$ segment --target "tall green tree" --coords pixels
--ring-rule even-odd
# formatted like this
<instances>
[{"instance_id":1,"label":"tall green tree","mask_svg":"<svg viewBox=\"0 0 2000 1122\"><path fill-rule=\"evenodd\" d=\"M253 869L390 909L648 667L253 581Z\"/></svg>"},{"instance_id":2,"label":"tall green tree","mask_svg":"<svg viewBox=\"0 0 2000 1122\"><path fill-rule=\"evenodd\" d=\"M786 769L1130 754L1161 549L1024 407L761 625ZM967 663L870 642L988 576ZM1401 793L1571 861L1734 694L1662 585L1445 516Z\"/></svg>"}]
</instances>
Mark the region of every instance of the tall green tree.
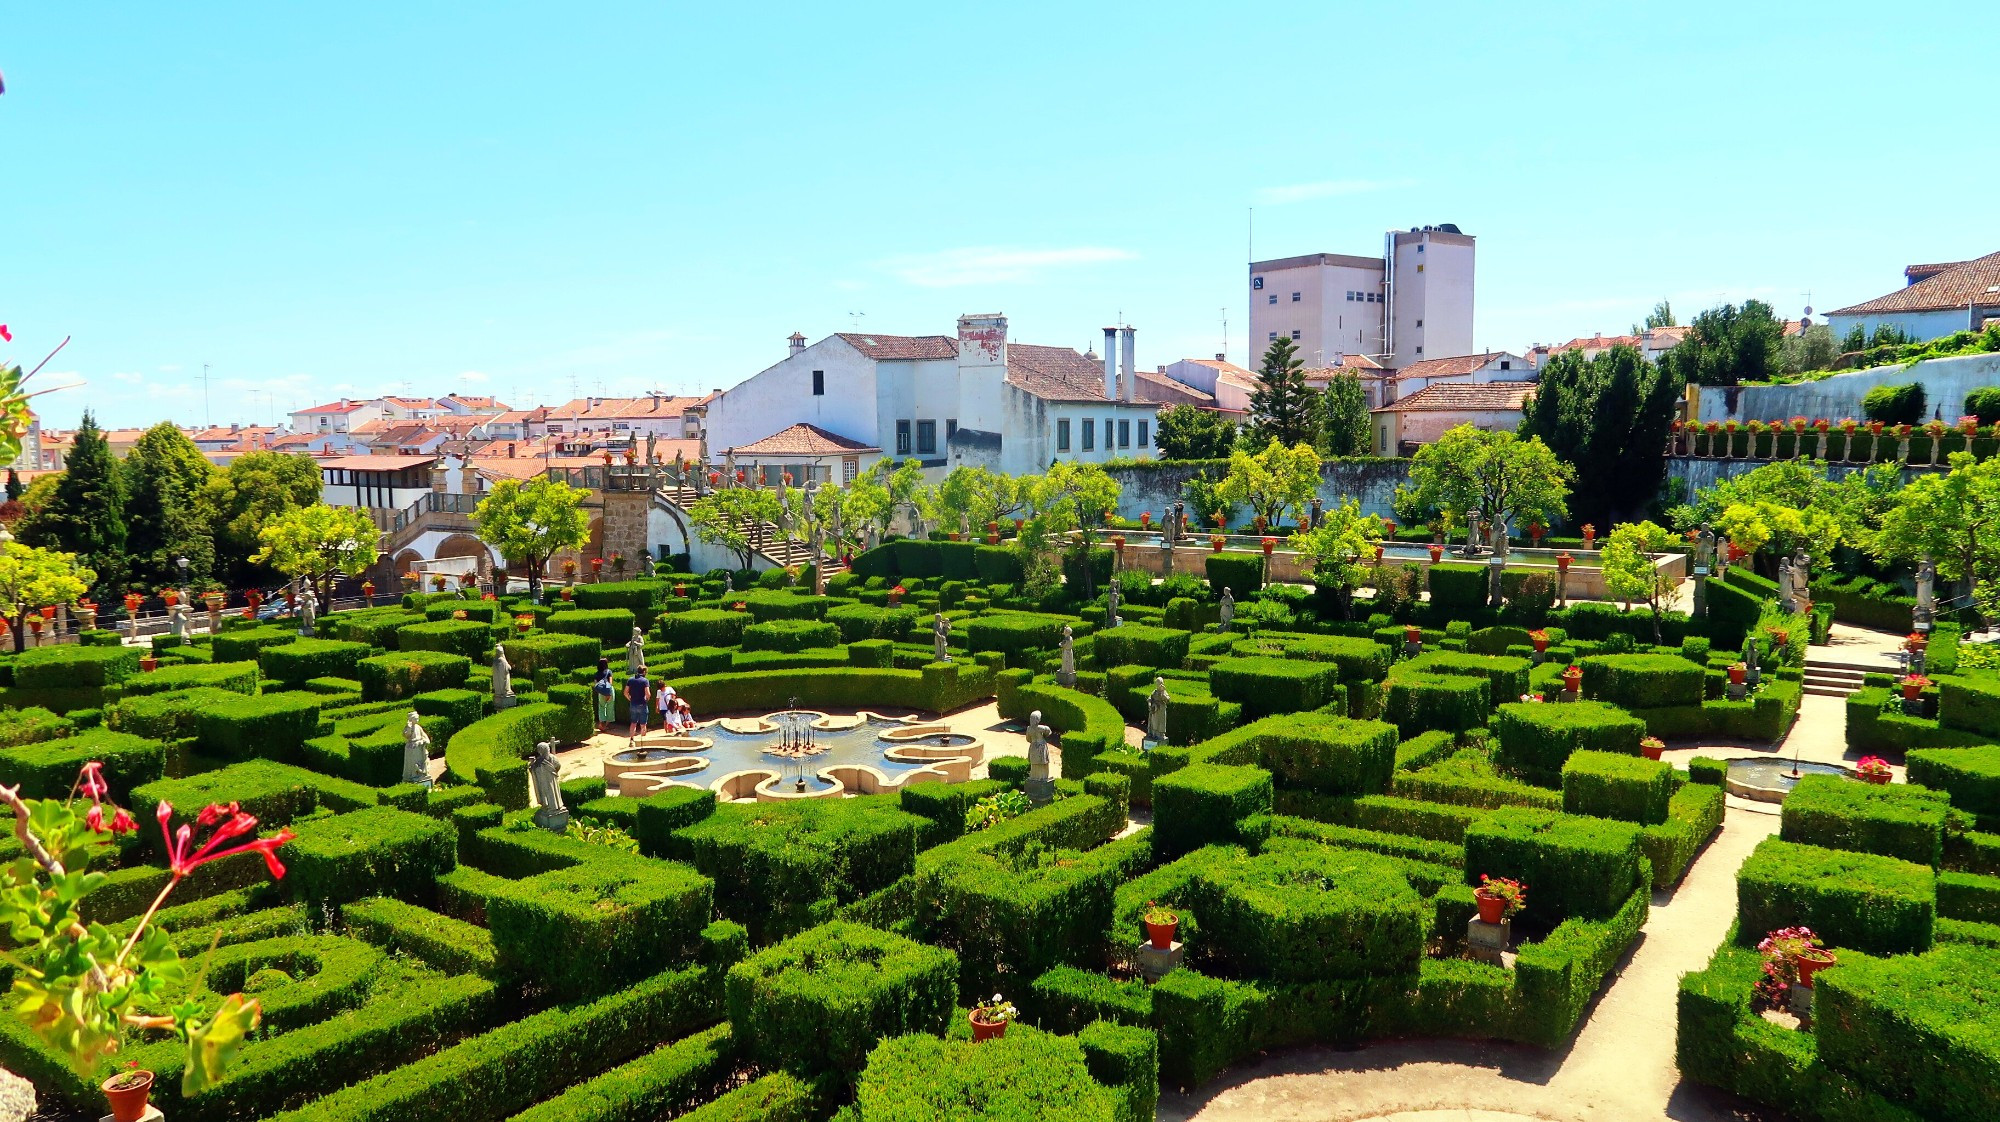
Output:
<instances>
[{"instance_id":1,"label":"tall green tree","mask_svg":"<svg viewBox=\"0 0 2000 1122\"><path fill-rule=\"evenodd\" d=\"M475 508L473 519L479 537L510 563L526 566L531 596L539 599L543 570L551 557L565 550L581 550L589 541L589 516L583 508L584 490L542 475L526 482L504 479L494 484L488 494Z\"/></svg>"},{"instance_id":2,"label":"tall green tree","mask_svg":"<svg viewBox=\"0 0 2000 1122\"><path fill-rule=\"evenodd\" d=\"M1949 472L1923 474L1902 489L1894 506L1885 514L1870 546L1877 557L1915 564L1928 554L1942 577L1962 581L1968 604L1979 581L2000 577L2000 459L1975 460L1970 452L1951 453Z\"/></svg>"},{"instance_id":3,"label":"tall green tree","mask_svg":"<svg viewBox=\"0 0 2000 1122\"><path fill-rule=\"evenodd\" d=\"M1229 505L1241 504L1249 507L1254 516L1264 518L1267 530L1274 532L1286 510L1294 512L1294 522L1303 523L1320 481L1320 460L1310 444L1302 442L1289 447L1274 441L1254 455L1239 448L1231 454L1228 472L1217 488L1217 498Z\"/></svg>"},{"instance_id":4,"label":"tall green tree","mask_svg":"<svg viewBox=\"0 0 2000 1122\"><path fill-rule=\"evenodd\" d=\"M307 457L272 451L254 451L239 457L210 477L201 494L201 511L214 536L218 558L218 575L233 588L270 583L274 570L248 560L263 547L258 533L273 517L320 502L322 491L320 470L316 462Z\"/></svg>"},{"instance_id":5,"label":"tall green tree","mask_svg":"<svg viewBox=\"0 0 2000 1122\"><path fill-rule=\"evenodd\" d=\"M76 555L81 566L94 572L99 599L106 599L125 588L127 531L125 516L125 494L121 470L92 414L86 410L79 425L62 475L38 479L23 501L29 510L15 527L15 534L24 544ZM53 491L39 507L29 500L48 479L53 479Z\"/></svg>"},{"instance_id":6,"label":"tall green tree","mask_svg":"<svg viewBox=\"0 0 2000 1122\"><path fill-rule=\"evenodd\" d=\"M1796 335L1783 337L1780 346L1779 368L1781 373L1790 374L1830 369L1840 352L1839 345L1830 328L1824 324L1815 324Z\"/></svg>"},{"instance_id":7,"label":"tall green tree","mask_svg":"<svg viewBox=\"0 0 2000 1122\"><path fill-rule=\"evenodd\" d=\"M1690 326L1686 337L1663 357L1662 362L1687 384L1725 386L1766 379L1778 371L1784 326L1769 304L1751 298L1739 306L1727 303L1699 314Z\"/></svg>"},{"instance_id":8,"label":"tall green tree","mask_svg":"<svg viewBox=\"0 0 2000 1122\"><path fill-rule=\"evenodd\" d=\"M1320 433L1320 399L1308 385L1293 341L1282 336L1272 342L1264 355L1260 372L1260 385L1252 394L1249 406L1250 424L1255 435L1264 442L1277 441L1288 446L1316 440Z\"/></svg>"},{"instance_id":9,"label":"tall green tree","mask_svg":"<svg viewBox=\"0 0 2000 1122\"><path fill-rule=\"evenodd\" d=\"M734 487L713 490L693 502L688 509L691 524L699 540L732 553L740 563L737 568L751 569L755 547L749 530L757 522L775 522L780 511L780 503L775 490L764 488ZM804 492L794 489L802 499Z\"/></svg>"},{"instance_id":10,"label":"tall green tree","mask_svg":"<svg viewBox=\"0 0 2000 1122\"><path fill-rule=\"evenodd\" d=\"M23 647L27 613L45 606L71 603L83 596L96 580L96 574L80 564L74 554L9 542L0 547L0 609L5 611L17 651Z\"/></svg>"},{"instance_id":11,"label":"tall green tree","mask_svg":"<svg viewBox=\"0 0 2000 1122\"><path fill-rule=\"evenodd\" d=\"M1638 601L1646 604L1652 616L1653 641L1656 645L1662 642L1662 614L1678 588L1679 578L1662 571L1654 562L1657 556L1682 546L1670 531L1650 521L1622 523L1612 529L1601 555L1602 574L1608 593L1628 603Z\"/></svg>"},{"instance_id":12,"label":"tall green tree","mask_svg":"<svg viewBox=\"0 0 2000 1122\"><path fill-rule=\"evenodd\" d=\"M338 577L360 577L377 560L380 532L365 510L317 503L285 511L266 521L259 531L260 549L251 560L312 587L323 611L331 606Z\"/></svg>"},{"instance_id":13,"label":"tall green tree","mask_svg":"<svg viewBox=\"0 0 2000 1122\"><path fill-rule=\"evenodd\" d=\"M1318 528L1293 532L1288 541L1292 549L1313 559L1313 581L1317 587L1331 595L1338 619L1352 619L1353 593L1367 575L1366 563L1386 530L1378 516L1362 514L1358 500L1350 497L1324 512Z\"/></svg>"},{"instance_id":14,"label":"tall green tree","mask_svg":"<svg viewBox=\"0 0 2000 1122\"><path fill-rule=\"evenodd\" d=\"M1520 435L1539 438L1561 459L1575 469L1576 486L1569 505L1575 519L1607 526L1645 512L1657 495L1665 473L1664 444L1684 386L1675 371L1653 366L1635 348L1617 345L1586 361L1575 350L1554 356L1542 369L1536 391L1525 406Z\"/></svg>"},{"instance_id":15,"label":"tall green tree","mask_svg":"<svg viewBox=\"0 0 2000 1122\"><path fill-rule=\"evenodd\" d=\"M1070 592L1085 600L1094 595L1087 561L1095 530L1101 527L1116 508L1123 486L1098 464L1062 461L1052 465L1046 473L1026 479L1029 515L1019 542L1030 589L1044 592L1055 579L1054 555L1065 545L1086 585Z\"/></svg>"},{"instance_id":16,"label":"tall green tree","mask_svg":"<svg viewBox=\"0 0 2000 1122\"><path fill-rule=\"evenodd\" d=\"M1327 455L1337 457L1368 455L1372 447L1372 428L1365 387L1356 373L1346 371L1333 374L1325 391L1322 407L1323 423L1321 449Z\"/></svg>"},{"instance_id":17,"label":"tall green tree","mask_svg":"<svg viewBox=\"0 0 2000 1122\"><path fill-rule=\"evenodd\" d=\"M1643 327L1635 325L1632 333L1636 335L1642 332L1664 327L1673 327L1678 325L1669 301L1662 299L1644 319Z\"/></svg>"},{"instance_id":18,"label":"tall green tree","mask_svg":"<svg viewBox=\"0 0 2000 1122\"><path fill-rule=\"evenodd\" d=\"M129 583L150 590L181 586L184 573L176 561L187 558L186 580L194 585L210 581L215 569L214 536L201 508L201 495L215 469L184 432L170 422L162 422L147 430L135 444L123 467L127 520L127 551L130 561Z\"/></svg>"},{"instance_id":19,"label":"tall green tree","mask_svg":"<svg viewBox=\"0 0 2000 1122\"><path fill-rule=\"evenodd\" d=\"M1237 425L1219 413L1187 404L1180 404L1159 412L1156 423L1157 443L1161 459L1169 460L1205 460L1226 458L1237 441Z\"/></svg>"},{"instance_id":20,"label":"tall green tree","mask_svg":"<svg viewBox=\"0 0 2000 1122\"><path fill-rule=\"evenodd\" d=\"M1482 431L1467 423L1447 431L1438 441L1423 446L1411 461L1409 482L1397 487L1395 507L1406 523L1422 520L1434 512L1447 515L1449 521L1462 526L1472 510L1479 510L1485 519L1503 519L1516 530L1532 519L1548 525L1565 514L1574 469L1559 459L1539 437L1519 437L1510 431Z\"/></svg>"},{"instance_id":21,"label":"tall green tree","mask_svg":"<svg viewBox=\"0 0 2000 1122\"><path fill-rule=\"evenodd\" d=\"M983 533L986 523L1013 518L1027 507L1025 480L978 466L961 465L954 468L936 488L934 507L942 528L948 531L958 531L962 520L974 538Z\"/></svg>"}]
</instances>

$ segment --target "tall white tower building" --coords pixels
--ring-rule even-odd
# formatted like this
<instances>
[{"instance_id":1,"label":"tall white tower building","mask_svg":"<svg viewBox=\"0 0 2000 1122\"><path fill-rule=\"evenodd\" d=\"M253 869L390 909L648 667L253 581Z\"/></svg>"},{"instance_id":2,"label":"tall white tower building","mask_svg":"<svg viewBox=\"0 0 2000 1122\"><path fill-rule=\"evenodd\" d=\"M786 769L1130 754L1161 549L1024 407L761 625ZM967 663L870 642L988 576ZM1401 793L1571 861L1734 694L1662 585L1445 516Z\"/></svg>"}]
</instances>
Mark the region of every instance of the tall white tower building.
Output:
<instances>
[{"instance_id":1,"label":"tall white tower building","mask_svg":"<svg viewBox=\"0 0 2000 1122\"><path fill-rule=\"evenodd\" d=\"M1254 369L1271 341L1283 337L1293 339L1308 369L1338 365L1343 355L1362 354L1387 367L1398 368L1428 359L1465 355L1473 353L1475 239L1449 223L1386 233L1381 257L1320 253L1250 263L1250 367Z\"/></svg>"}]
</instances>

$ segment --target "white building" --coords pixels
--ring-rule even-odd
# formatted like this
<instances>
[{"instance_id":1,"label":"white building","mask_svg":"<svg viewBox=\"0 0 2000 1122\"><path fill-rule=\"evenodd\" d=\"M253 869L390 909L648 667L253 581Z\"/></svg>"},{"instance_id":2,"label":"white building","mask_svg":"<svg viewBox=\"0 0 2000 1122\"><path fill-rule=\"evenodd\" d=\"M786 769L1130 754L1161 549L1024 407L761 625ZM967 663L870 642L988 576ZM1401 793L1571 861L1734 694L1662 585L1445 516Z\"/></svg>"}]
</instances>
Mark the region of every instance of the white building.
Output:
<instances>
[{"instance_id":1,"label":"white building","mask_svg":"<svg viewBox=\"0 0 2000 1122\"><path fill-rule=\"evenodd\" d=\"M1473 353L1475 239L1446 224L1387 233L1381 257L1320 253L1254 262L1250 266L1250 344L1254 357L1282 336L1293 340L1306 367L1329 368L1347 353L1368 356L1396 369L1432 357Z\"/></svg>"},{"instance_id":2,"label":"white building","mask_svg":"<svg viewBox=\"0 0 2000 1122\"><path fill-rule=\"evenodd\" d=\"M1413 363L1398 370L1386 380L1383 405L1390 404L1410 397L1434 385L1445 384L1463 385L1499 382L1515 383L1535 380L1536 374L1524 356L1502 351L1442 358Z\"/></svg>"},{"instance_id":3,"label":"white building","mask_svg":"<svg viewBox=\"0 0 2000 1122\"><path fill-rule=\"evenodd\" d=\"M322 502L332 506L398 510L405 509L432 489L432 470L438 457L423 455L362 455L329 458L318 461L322 477Z\"/></svg>"},{"instance_id":4,"label":"white building","mask_svg":"<svg viewBox=\"0 0 2000 1122\"><path fill-rule=\"evenodd\" d=\"M1375 454L1385 456L1411 455L1417 445L1433 443L1448 430L1468 423L1483 431L1517 430L1522 418L1525 403L1537 385L1530 381L1447 381L1432 385L1370 412L1375 430Z\"/></svg>"},{"instance_id":5,"label":"white building","mask_svg":"<svg viewBox=\"0 0 2000 1122\"><path fill-rule=\"evenodd\" d=\"M1926 341L1964 330L1981 330L1989 321L2000 321L2000 251L1968 261L1911 265L1905 268L1906 285L1889 294L1827 313L1829 325L1837 340L1844 337L1857 325L1870 337L1881 326L1897 327L1917 341Z\"/></svg>"},{"instance_id":6,"label":"white building","mask_svg":"<svg viewBox=\"0 0 2000 1122\"><path fill-rule=\"evenodd\" d=\"M321 434L346 433L369 421L381 419L388 415L387 410L378 402L344 399L339 401L291 412L292 430L295 434Z\"/></svg>"},{"instance_id":7,"label":"white building","mask_svg":"<svg viewBox=\"0 0 2000 1122\"><path fill-rule=\"evenodd\" d=\"M856 449L833 481L846 483L872 448L896 459L915 458L928 468L946 469L961 464L1020 474L1042 471L1057 459L1095 462L1150 455L1157 404L1136 372L1133 328L1122 329L1122 372L1116 356L1121 330L1105 328L1106 352L1101 362L1071 349L1009 342L1004 314L960 316L956 337L837 333L809 345L795 332L785 359L714 397L707 405L707 441L711 462L803 423Z\"/></svg>"},{"instance_id":8,"label":"white building","mask_svg":"<svg viewBox=\"0 0 2000 1122\"><path fill-rule=\"evenodd\" d=\"M1207 394L1214 399L1214 408L1221 411L1239 413L1248 412L1250 395L1262 384L1258 374L1228 361L1224 354L1217 354L1214 359L1184 359L1161 368L1158 372L1183 385Z\"/></svg>"}]
</instances>

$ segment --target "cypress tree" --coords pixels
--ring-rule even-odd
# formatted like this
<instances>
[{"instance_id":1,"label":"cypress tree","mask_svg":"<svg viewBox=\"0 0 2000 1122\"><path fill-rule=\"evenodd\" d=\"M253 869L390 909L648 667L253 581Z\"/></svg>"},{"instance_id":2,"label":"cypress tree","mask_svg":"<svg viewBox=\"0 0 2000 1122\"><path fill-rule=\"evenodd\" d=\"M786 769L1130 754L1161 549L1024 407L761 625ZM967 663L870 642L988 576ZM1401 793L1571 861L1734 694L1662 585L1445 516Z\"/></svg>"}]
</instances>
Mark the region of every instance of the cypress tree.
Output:
<instances>
[{"instance_id":1,"label":"cypress tree","mask_svg":"<svg viewBox=\"0 0 2000 1122\"><path fill-rule=\"evenodd\" d=\"M24 544L77 554L80 563L98 573L97 590L102 599L124 587L127 535L124 494L119 466L93 416L86 411L78 427L64 469L48 502L39 511L32 511L17 525L17 535Z\"/></svg>"}]
</instances>

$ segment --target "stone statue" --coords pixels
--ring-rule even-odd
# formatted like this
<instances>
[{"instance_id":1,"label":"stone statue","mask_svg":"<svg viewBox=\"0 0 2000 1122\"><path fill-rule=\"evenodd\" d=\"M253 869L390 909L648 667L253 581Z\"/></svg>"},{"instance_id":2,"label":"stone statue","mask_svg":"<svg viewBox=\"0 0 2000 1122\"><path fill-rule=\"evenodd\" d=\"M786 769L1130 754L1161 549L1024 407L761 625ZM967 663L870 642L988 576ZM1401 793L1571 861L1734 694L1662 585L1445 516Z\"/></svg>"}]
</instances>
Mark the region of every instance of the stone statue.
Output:
<instances>
[{"instance_id":1,"label":"stone statue","mask_svg":"<svg viewBox=\"0 0 2000 1122\"><path fill-rule=\"evenodd\" d=\"M1916 606L1914 616L1915 621L1922 624L1929 624L1935 617L1935 590L1936 570L1933 560L1925 554L1916 571Z\"/></svg>"},{"instance_id":2,"label":"stone statue","mask_svg":"<svg viewBox=\"0 0 2000 1122\"><path fill-rule=\"evenodd\" d=\"M736 487L737 464L733 450L725 454L723 477L723 487Z\"/></svg>"},{"instance_id":3,"label":"stone statue","mask_svg":"<svg viewBox=\"0 0 2000 1122\"><path fill-rule=\"evenodd\" d=\"M492 690L493 704L496 711L513 706L514 696L511 686L511 666L504 652L504 644L496 644L492 669Z\"/></svg>"},{"instance_id":4,"label":"stone statue","mask_svg":"<svg viewBox=\"0 0 2000 1122\"><path fill-rule=\"evenodd\" d=\"M1482 512L1477 509L1468 512L1466 531L1467 536L1464 555L1468 557L1475 556L1478 551L1478 539L1480 524L1482 520Z\"/></svg>"},{"instance_id":5,"label":"stone statue","mask_svg":"<svg viewBox=\"0 0 2000 1122\"><path fill-rule=\"evenodd\" d=\"M1062 629L1060 644L1060 666L1058 674L1058 684L1064 688L1074 688L1076 684L1076 666L1073 631L1070 625L1065 624Z\"/></svg>"},{"instance_id":6,"label":"stone statue","mask_svg":"<svg viewBox=\"0 0 2000 1122\"><path fill-rule=\"evenodd\" d=\"M735 591L734 582L735 570L725 570L725 592L732 593Z\"/></svg>"},{"instance_id":7,"label":"stone statue","mask_svg":"<svg viewBox=\"0 0 2000 1122\"><path fill-rule=\"evenodd\" d=\"M188 606L183 603L177 603L170 609L169 632L175 646L188 645L190 641L188 633Z\"/></svg>"},{"instance_id":8,"label":"stone statue","mask_svg":"<svg viewBox=\"0 0 2000 1122\"><path fill-rule=\"evenodd\" d=\"M309 585L304 590L299 600L299 634L304 637L312 637L315 632L316 617L319 606L317 597Z\"/></svg>"},{"instance_id":9,"label":"stone statue","mask_svg":"<svg viewBox=\"0 0 2000 1122\"><path fill-rule=\"evenodd\" d=\"M1155 685L1148 698L1147 738L1156 743L1166 743L1168 738L1167 723L1169 696L1163 677L1156 677Z\"/></svg>"},{"instance_id":10,"label":"stone statue","mask_svg":"<svg viewBox=\"0 0 2000 1122\"><path fill-rule=\"evenodd\" d=\"M626 646L627 652L628 670L634 672L641 671L646 668L644 649L644 637L642 629L636 626L632 630L632 635Z\"/></svg>"},{"instance_id":11,"label":"stone statue","mask_svg":"<svg viewBox=\"0 0 2000 1122\"><path fill-rule=\"evenodd\" d=\"M1753 686L1759 685L1761 679L1758 642L1754 635L1748 635L1745 639L1742 655L1742 660L1746 668L1746 684Z\"/></svg>"},{"instance_id":12,"label":"stone statue","mask_svg":"<svg viewBox=\"0 0 2000 1122\"><path fill-rule=\"evenodd\" d=\"M1038 710L1031 713L1025 731L1028 741L1029 774L1026 783L1026 792L1031 802L1041 804L1051 801L1053 795L1048 738L1052 730L1042 723L1042 713Z\"/></svg>"},{"instance_id":13,"label":"stone statue","mask_svg":"<svg viewBox=\"0 0 2000 1122\"><path fill-rule=\"evenodd\" d=\"M1229 633L1232 624L1235 608L1235 602L1231 588L1225 587L1222 594L1220 605L1219 630L1222 633Z\"/></svg>"},{"instance_id":14,"label":"stone statue","mask_svg":"<svg viewBox=\"0 0 2000 1122\"><path fill-rule=\"evenodd\" d=\"M1779 607L1786 612L1795 612L1798 606L1796 596L1794 571L1790 560L1781 557L1778 564Z\"/></svg>"},{"instance_id":15,"label":"stone statue","mask_svg":"<svg viewBox=\"0 0 2000 1122\"><path fill-rule=\"evenodd\" d=\"M645 457L647 465L651 465L657 462L656 450L657 446L657 433L649 431L646 436L646 446Z\"/></svg>"},{"instance_id":16,"label":"stone statue","mask_svg":"<svg viewBox=\"0 0 2000 1122\"><path fill-rule=\"evenodd\" d=\"M1696 538L1696 548L1694 562L1694 574L1699 575L1707 575L1711 570L1715 549L1715 535L1708 525L1702 525Z\"/></svg>"},{"instance_id":17,"label":"stone statue","mask_svg":"<svg viewBox=\"0 0 2000 1122\"><path fill-rule=\"evenodd\" d=\"M944 612L937 612L934 618L933 632L934 644L934 661L949 664L952 660L949 650L949 640L950 624Z\"/></svg>"},{"instance_id":18,"label":"stone statue","mask_svg":"<svg viewBox=\"0 0 2000 1122\"><path fill-rule=\"evenodd\" d=\"M1810 598L1809 585L1810 555L1801 547L1794 556L1793 560L1794 578L1797 594L1803 597Z\"/></svg>"},{"instance_id":19,"label":"stone statue","mask_svg":"<svg viewBox=\"0 0 2000 1122\"><path fill-rule=\"evenodd\" d=\"M401 782L431 786L428 766L429 750L432 740L420 724L420 714L413 710L407 716L404 732L404 764Z\"/></svg>"},{"instance_id":20,"label":"stone statue","mask_svg":"<svg viewBox=\"0 0 2000 1122\"><path fill-rule=\"evenodd\" d=\"M1107 586L1107 607L1106 628L1115 627L1120 625L1119 613L1121 605L1120 586L1114 578Z\"/></svg>"},{"instance_id":21,"label":"stone statue","mask_svg":"<svg viewBox=\"0 0 2000 1122\"><path fill-rule=\"evenodd\" d=\"M546 740L536 744L534 756L528 767L537 806L535 820L537 824L554 832L561 833L566 829L569 816L562 799L559 782L560 764L553 755L554 742Z\"/></svg>"},{"instance_id":22,"label":"stone statue","mask_svg":"<svg viewBox=\"0 0 2000 1122\"><path fill-rule=\"evenodd\" d=\"M1510 545L1508 529L1504 520L1496 518L1490 525L1489 530L1490 547L1496 560L1504 564L1509 555Z\"/></svg>"}]
</instances>

